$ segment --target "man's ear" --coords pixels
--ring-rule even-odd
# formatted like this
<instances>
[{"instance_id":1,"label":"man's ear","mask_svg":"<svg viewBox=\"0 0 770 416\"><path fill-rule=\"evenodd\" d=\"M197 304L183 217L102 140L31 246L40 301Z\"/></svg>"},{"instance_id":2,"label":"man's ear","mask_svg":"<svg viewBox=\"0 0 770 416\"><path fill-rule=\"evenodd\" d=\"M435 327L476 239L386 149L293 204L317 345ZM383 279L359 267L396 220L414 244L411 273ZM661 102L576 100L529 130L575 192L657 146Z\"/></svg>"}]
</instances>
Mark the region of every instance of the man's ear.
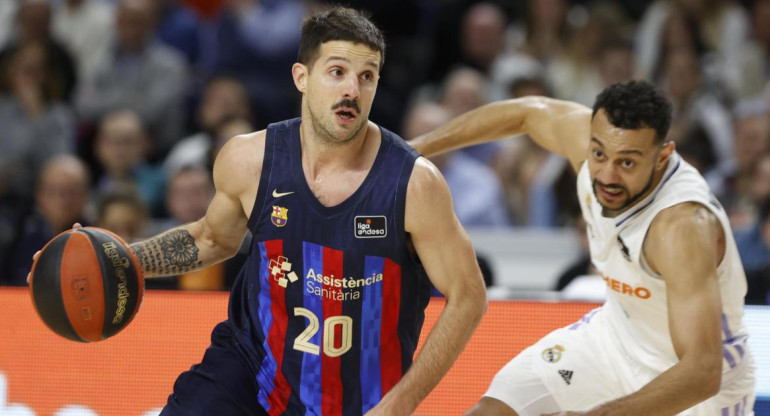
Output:
<instances>
[{"instance_id":1,"label":"man's ear","mask_svg":"<svg viewBox=\"0 0 770 416\"><path fill-rule=\"evenodd\" d=\"M656 164L658 169L665 169L667 164L670 157L673 153L676 146L673 140L665 143L663 146Z\"/></svg>"},{"instance_id":2,"label":"man's ear","mask_svg":"<svg viewBox=\"0 0 770 416\"><path fill-rule=\"evenodd\" d=\"M299 63L295 63L292 67L292 74L294 82L296 87L303 95L306 91L306 86L308 75L308 68L303 64Z\"/></svg>"}]
</instances>

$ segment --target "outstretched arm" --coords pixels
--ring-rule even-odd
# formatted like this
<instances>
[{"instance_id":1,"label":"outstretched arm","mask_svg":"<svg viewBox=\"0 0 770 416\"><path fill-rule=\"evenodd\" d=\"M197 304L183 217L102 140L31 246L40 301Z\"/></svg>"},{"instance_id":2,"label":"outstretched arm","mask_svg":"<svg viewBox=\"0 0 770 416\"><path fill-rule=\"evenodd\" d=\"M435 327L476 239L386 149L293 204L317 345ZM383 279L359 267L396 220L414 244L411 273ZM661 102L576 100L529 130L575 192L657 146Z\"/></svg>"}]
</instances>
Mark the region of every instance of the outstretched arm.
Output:
<instances>
[{"instance_id":1,"label":"outstretched arm","mask_svg":"<svg viewBox=\"0 0 770 416\"><path fill-rule=\"evenodd\" d=\"M407 191L406 214L406 230L411 235L414 246L433 284L446 297L446 304L441 315L434 326L414 363L401 380L386 394L381 403L370 411L367 416L382 415L392 416L411 415L418 405L438 383L460 354L486 309L486 297L484 284L470 240L454 214L448 187L438 170L427 160L420 158L416 163Z\"/></svg>"},{"instance_id":2,"label":"outstretched arm","mask_svg":"<svg viewBox=\"0 0 770 416\"><path fill-rule=\"evenodd\" d=\"M707 208L695 203L684 203L664 210L656 217L645 240L644 254L650 266L665 279L667 290L668 318L671 337L679 362L635 393L606 404L585 414L593 416L628 415L632 416L653 415L660 416L675 415L715 395L720 390L722 369L721 320L721 301L716 269L724 254L725 240L724 230L719 221Z\"/></svg>"},{"instance_id":3,"label":"outstretched arm","mask_svg":"<svg viewBox=\"0 0 770 416\"><path fill-rule=\"evenodd\" d=\"M576 170L587 156L590 135L591 109L577 103L541 97L523 97L523 98L500 101L488 104L461 115L445 125L431 132L416 138L409 143L424 155L431 156L462 147L498 140L520 134L527 134L543 148L567 158Z\"/></svg>"},{"instance_id":4,"label":"outstretched arm","mask_svg":"<svg viewBox=\"0 0 770 416\"><path fill-rule=\"evenodd\" d=\"M264 151L264 139L258 132L252 135L233 138L221 149L214 166L213 175L216 189L216 193L204 217L198 221L180 226L130 246L138 259L145 277L154 277L178 274L206 267L232 257L237 251L247 231L247 213L253 204L260 175L262 155Z\"/></svg>"}]
</instances>

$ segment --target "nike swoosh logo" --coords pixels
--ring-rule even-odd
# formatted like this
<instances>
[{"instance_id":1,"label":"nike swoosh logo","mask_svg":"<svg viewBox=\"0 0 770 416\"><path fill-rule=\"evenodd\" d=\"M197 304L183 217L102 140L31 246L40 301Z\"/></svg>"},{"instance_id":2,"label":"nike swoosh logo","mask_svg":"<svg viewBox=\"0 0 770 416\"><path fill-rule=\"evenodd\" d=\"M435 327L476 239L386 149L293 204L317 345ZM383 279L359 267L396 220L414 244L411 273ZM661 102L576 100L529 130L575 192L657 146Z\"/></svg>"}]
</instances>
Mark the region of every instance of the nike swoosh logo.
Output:
<instances>
[{"instance_id":1,"label":"nike swoosh logo","mask_svg":"<svg viewBox=\"0 0 770 416\"><path fill-rule=\"evenodd\" d=\"M274 198L278 198L289 195L293 194L295 192L288 192L278 193L277 188L273 191L272 195Z\"/></svg>"}]
</instances>

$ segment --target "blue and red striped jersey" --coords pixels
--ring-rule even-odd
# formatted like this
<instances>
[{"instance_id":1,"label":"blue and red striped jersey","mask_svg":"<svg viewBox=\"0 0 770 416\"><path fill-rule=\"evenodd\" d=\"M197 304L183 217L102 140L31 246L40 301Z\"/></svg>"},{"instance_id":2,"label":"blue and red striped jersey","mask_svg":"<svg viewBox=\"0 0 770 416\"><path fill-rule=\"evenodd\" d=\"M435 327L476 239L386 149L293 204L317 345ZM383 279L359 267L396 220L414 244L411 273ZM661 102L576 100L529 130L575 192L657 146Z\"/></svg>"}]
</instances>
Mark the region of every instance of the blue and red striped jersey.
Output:
<instances>
[{"instance_id":1,"label":"blue and red striped jersey","mask_svg":"<svg viewBox=\"0 0 770 416\"><path fill-rule=\"evenodd\" d=\"M411 365L430 295L430 284L419 262L409 249L404 224L406 191L417 153L399 137L383 128L381 144L373 166L360 187L345 201L334 207L324 207L311 192L303 173L299 132L300 118L270 125L267 130L265 154L257 198L249 220L249 228L253 235L251 252L234 285L230 300L229 319L255 374L259 390L259 402L270 415L362 415L376 405Z\"/></svg>"}]
</instances>

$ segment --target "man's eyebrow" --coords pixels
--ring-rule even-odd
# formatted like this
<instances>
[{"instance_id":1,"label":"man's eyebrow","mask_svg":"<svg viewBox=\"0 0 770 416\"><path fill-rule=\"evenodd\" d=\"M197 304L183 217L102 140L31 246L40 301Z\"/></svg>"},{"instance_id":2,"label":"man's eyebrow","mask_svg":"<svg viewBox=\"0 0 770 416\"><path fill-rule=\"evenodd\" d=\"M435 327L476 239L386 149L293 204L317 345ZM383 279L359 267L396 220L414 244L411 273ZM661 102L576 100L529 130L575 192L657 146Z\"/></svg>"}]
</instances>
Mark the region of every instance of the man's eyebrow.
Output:
<instances>
[{"instance_id":1,"label":"man's eyebrow","mask_svg":"<svg viewBox=\"0 0 770 416\"><path fill-rule=\"evenodd\" d=\"M326 61L327 63L334 60L340 60L348 63L352 62L350 60L344 57L338 56L330 56Z\"/></svg>"},{"instance_id":2,"label":"man's eyebrow","mask_svg":"<svg viewBox=\"0 0 770 416\"><path fill-rule=\"evenodd\" d=\"M331 56L326 60L326 64L327 63L331 61L338 60L343 61L347 63L351 63L351 61L347 58L339 56ZM379 70L379 64L374 61L365 61L364 65L373 67L374 68L378 70Z\"/></svg>"},{"instance_id":3,"label":"man's eyebrow","mask_svg":"<svg viewBox=\"0 0 770 416\"><path fill-rule=\"evenodd\" d=\"M639 150L635 149L624 149L626 150L621 150L616 153L625 154L632 154L636 155L643 156L643 152ZM594 137L592 137L590 141L603 148L604 148L604 144Z\"/></svg>"}]
</instances>

